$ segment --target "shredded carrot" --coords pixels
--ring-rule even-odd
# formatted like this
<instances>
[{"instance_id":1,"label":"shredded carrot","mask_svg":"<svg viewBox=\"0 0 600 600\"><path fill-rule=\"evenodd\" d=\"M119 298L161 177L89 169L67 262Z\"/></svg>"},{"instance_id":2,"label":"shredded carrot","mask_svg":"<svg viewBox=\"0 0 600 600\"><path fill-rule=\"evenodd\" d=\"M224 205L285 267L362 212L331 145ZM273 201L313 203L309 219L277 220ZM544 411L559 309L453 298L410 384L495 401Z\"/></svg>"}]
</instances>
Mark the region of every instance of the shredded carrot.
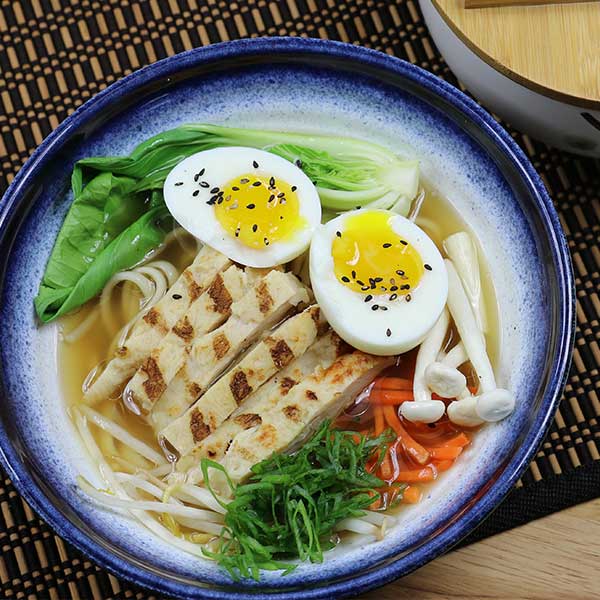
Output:
<instances>
[{"instance_id":1,"label":"shredded carrot","mask_svg":"<svg viewBox=\"0 0 600 600\"><path fill-rule=\"evenodd\" d=\"M375 436L379 436L384 431L385 425L385 421L384 417L383 408L380 406L375 405L373 408L374 416L374 432Z\"/></svg>"},{"instance_id":2,"label":"shredded carrot","mask_svg":"<svg viewBox=\"0 0 600 600\"><path fill-rule=\"evenodd\" d=\"M385 405L398 405L406 401L411 401L414 399L413 392L408 390L380 390L374 389L369 396L370 401L374 404Z\"/></svg>"},{"instance_id":3,"label":"shredded carrot","mask_svg":"<svg viewBox=\"0 0 600 600\"><path fill-rule=\"evenodd\" d=\"M421 490L417 486L409 486L404 490L402 499L402 503L411 504L416 504L421 500L422 494Z\"/></svg>"},{"instance_id":4,"label":"shredded carrot","mask_svg":"<svg viewBox=\"0 0 600 600\"><path fill-rule=\"evenodd\" d=\"M389 450L388 450L385 455L380 467L380 471L381 479L388 482L394 480L394 471L392 462Z\"/></svg>"},{"instance_id":5,"label":"shredded carrot","mask_svg":"<svg viewBox=\"0 0 600 600\"><path fill-rule=\"evenodd\" d=\"M470 442L469 438L464 432L460 432L456 437L450 439L443 443L440 447L463 447L467 446Z\"/></svg>"},{"instance_id":6,"label":"shredded carrot","mask_svg":"<svg viewBox=\"0 0 600 600\"><path fill-rule=\"evenodd\" d=\"M420 464L425 464L429 459L429 454L426 449L409 435L402 425L397 415L394 407L390 405L385 405L383 408L383 413L387 422L396 433L401 442L404 449L410 456Z\"/></svg>"},{"instance_id":7,"label":"shredded carrot","mask_svg":"<svg viewBox=\"0 0 600 600\"><path fill-rule=\"evenodd\" d=\"M463 447L459 446L444 446L440 447L426 448L430 453L431 459L442 460L454 460L459 456L463 449Z\"/></svg>"},{"instance_id":8,"label":"shredded carrot","mask_svg":"<svg viewBox=\"0 0 600 600\"><path fill-rule=\"evenodd\" d=\"M375 381L374 389L379 390L397 390L412 391L413 387L413 383L411 380L403 378L390 376L384 376L386 377L381 377Z\"/></svg>"},{"instance_id":9,"label":"shredded carrot","mask_svg":"<svg viewBox=\"0 0 600 600\"><path fill-rule=\"evenodd\" d=\"M400 471L397 477L397 481L405 483L411 483L432 481L437 477L437 473L433 466L429 465L419 470L412 470Z\"/></svg>"},{"instance_id":10,"label":"shredded carrot","mask_svg":"<svg viewBox=\"0 0 600 600\"><path fill-rule=\"evenodd\" d=\"M442 461L437 461L434 463L435 467L439 473L440 472L445 471L452 467L453 463L454 465L454 460L440 460Z\"/></svg>"}]
</instances>

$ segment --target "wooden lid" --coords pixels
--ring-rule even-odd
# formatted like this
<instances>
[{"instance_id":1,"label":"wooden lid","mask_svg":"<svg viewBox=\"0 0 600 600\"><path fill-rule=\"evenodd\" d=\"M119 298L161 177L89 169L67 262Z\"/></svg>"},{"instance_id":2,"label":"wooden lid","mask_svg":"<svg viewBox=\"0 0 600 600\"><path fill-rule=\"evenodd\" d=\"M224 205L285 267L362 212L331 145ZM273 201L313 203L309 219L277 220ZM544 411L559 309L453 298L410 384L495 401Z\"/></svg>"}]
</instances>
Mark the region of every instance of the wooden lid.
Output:
<instances>
[{"instance_id":1,"label":"wooden lid","mask_svg":"<svg viewBox=\"0 0 600 600\"><path fill-rule=\"evenodd\" d=\"M548 4L529 6L517 5L489 6L493 4L505 4L505 0L431 0L449 26L469 48L494 68L524 86L555 99L594 109L600 109L600 2ZM512 0L514 5L528 0ZM474 4L486 8L471 8Z\"/></svg>"}]
</instances>

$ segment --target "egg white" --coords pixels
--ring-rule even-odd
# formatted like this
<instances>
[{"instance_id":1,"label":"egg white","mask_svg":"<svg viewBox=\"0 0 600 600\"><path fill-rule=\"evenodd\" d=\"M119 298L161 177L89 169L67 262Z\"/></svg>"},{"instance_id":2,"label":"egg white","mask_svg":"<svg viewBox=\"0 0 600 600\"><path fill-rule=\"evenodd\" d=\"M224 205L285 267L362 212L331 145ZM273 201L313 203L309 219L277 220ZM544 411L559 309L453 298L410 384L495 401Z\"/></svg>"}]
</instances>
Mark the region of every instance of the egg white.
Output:
<instances>
[{"instance_id":1,"label":"egg white","mask_svg":"<svg viewBox=\"0 0 600 600\"><path fill-rule=\"evenodd\" d=\"M344 231L344 220L362 211L352 211L343 214L318 228L313 237L310 252L310 280L315 297L329 323L339 336L355 348L376 355L397 355L408 351L420 344L439 317L446 303L448 291L448 279L442 256L434 243L422 229L404 217L388 211L391 218L390 224L393 230L415 248L424 263L431 266L431 271L425 270L417 287L410 291L411 301L407 302L401 297L393 301L389 300L390 293L375 294L371 302L365 303L365 295L352 290L337 279L334 270L334 261L332 255L332 246L337 231ZM388 310L371 310L374 304L385 306ZM391 335L386 335L389 327Z\"/></svg>"},{"instance_id":2,"label":"egg white","mask_svg":"<svg viewBox=\"0 0 600 600\"><path fill-rule=\"evenodd\" d=\"M224 147L199 152L181 161L168 175L164 184L164 198L169 211L180 225L203 242L221 252L234 261L252 267L269 267L286 263L302 253L308 248L314 231L321 221L321 206L316 188L300 168L285 159L265 151L244 147ZM272 241L270 245L260 249L249 247L223 228L215 215L214 205L206 204L213 195L209 191L215 187L223 188L229 181L246 173L265 174L286 182L291 186L295 186L299 202L299 214L304 223L289 239ZM195 181L193 177L203 169L204 173ZM198 184L203 180L210 185L204 188ZM259 168L253 168L253 162L259 163ZM198 196L191 195L199 189Z\"/></svg>"}]
</instances>

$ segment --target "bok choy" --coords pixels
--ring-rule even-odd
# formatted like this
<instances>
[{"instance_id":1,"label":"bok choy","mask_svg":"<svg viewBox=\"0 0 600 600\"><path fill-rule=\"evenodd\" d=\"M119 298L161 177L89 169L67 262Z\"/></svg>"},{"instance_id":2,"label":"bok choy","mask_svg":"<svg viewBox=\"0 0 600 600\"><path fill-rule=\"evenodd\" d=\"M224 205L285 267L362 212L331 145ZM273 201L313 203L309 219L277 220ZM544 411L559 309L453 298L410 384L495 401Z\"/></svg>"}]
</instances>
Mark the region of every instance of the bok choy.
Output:
<instances>
[{"instance_id":1,"label":"bok choy","mask_svg":"<svg viewBox=\"0 0 600 600\"><path fill-rule=\"evenodd\" d=\"M416 161L403 161L386 148L366 141L332 136L233 128L204 124L188 124L161 133L139 144L129 156L84 158L76 163L72 175L73 201L56 241L35 301L36 310L41 322L48 322L79 307L96 295L115 272L132 267L162 242L170 221L162 196L162 186L167 175L181 160L200 151L225 146L242 146L258 148L274 153L298 165L316 185L326 215L363 206L393 208L406 216L418 186L418 165Z\"/></svg>"}]
</instances>

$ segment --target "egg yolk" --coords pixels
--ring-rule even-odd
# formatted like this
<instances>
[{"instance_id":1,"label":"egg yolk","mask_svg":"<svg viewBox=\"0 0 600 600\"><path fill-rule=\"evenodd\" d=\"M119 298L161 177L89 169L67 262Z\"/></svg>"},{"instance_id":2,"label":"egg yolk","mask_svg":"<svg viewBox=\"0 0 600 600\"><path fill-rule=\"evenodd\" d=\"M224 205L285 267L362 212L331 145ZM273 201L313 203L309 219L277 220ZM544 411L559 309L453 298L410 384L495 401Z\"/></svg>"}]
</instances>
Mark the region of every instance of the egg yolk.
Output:
<instances>
[{"instance_id":1,"label":"egg yolk","mask_svg":"<svg viewBox=\"0 0 600 600\"><path fill-rule=\"evenodd\" d=\"M417 287L426 267L416 249L393 230L390 224L390 215L383 212L360 212L347 218L344 222L344 229L336 232L332 245L332 253L335 275L342 284L354 291L366 295L388 294L391 301L403 295L409 301L411 291Z\"/></svg>"},{"instance_id":2,"label":"egg yolk","mask_svg":"<svg viewBox=\"0 0 600 600\"><path fill-rule=\"evenodd\" d=\"M215 189L210 201L214 204L216 218L224 229L247 246L253 248L264 248L275 242L288 239L297 231L303 227L304 221L300 214L300 204L295 185L291 186L286 182L266 174L244 174L230 181L221 189Z\"/></svg>"}]
</instances>

